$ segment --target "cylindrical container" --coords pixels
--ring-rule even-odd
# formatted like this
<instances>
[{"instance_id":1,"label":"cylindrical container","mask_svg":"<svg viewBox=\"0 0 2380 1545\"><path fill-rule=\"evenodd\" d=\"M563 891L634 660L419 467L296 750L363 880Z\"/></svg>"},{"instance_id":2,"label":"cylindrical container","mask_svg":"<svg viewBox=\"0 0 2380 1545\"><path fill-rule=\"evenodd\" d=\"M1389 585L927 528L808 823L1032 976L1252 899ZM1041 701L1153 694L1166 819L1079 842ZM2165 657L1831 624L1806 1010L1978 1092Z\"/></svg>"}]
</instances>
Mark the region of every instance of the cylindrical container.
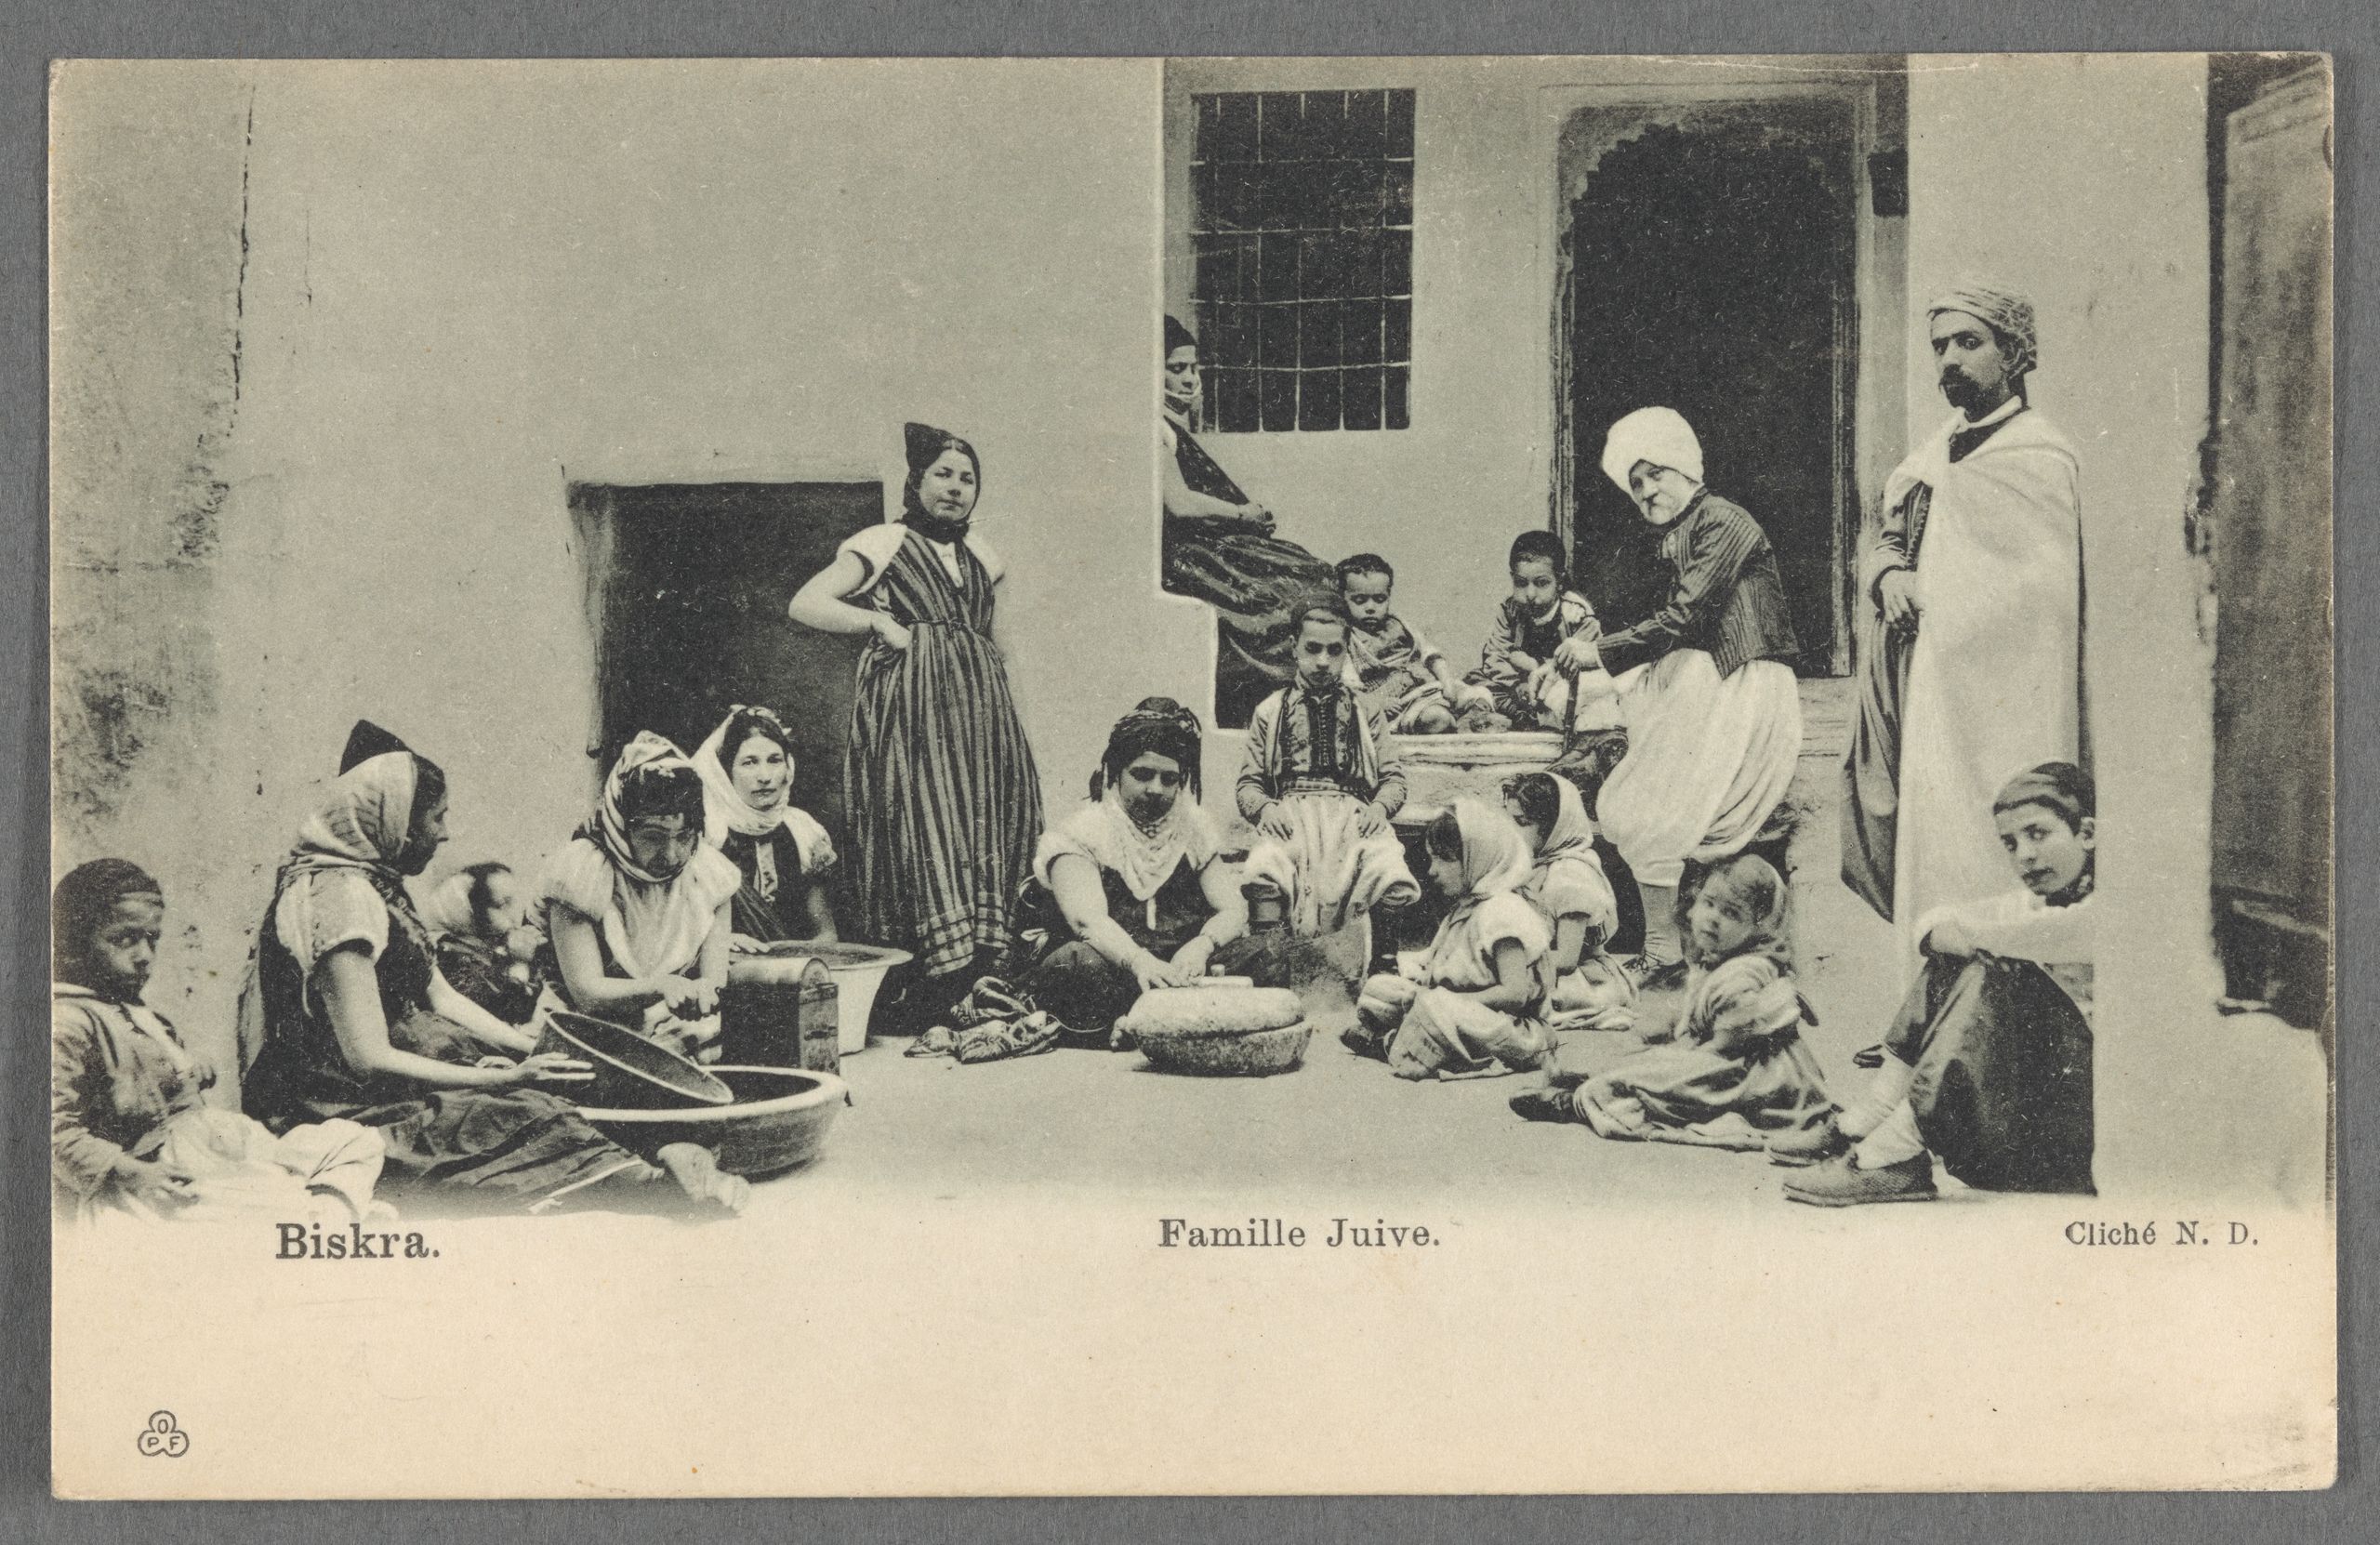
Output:
<instances>
[{"instance_id":1,"label":"cylindrical container","mask_svg":"<svg viewBox=\"0 0 2380 1545\"><path fill-rule=\"evenodd\" d=\"M734 1064L796 1068L833 1074L840 1067L839 986L826 963L813 956L789 954L731 957L728 982L721 998L722 1061Z\"/></svg>"}]
</instances>

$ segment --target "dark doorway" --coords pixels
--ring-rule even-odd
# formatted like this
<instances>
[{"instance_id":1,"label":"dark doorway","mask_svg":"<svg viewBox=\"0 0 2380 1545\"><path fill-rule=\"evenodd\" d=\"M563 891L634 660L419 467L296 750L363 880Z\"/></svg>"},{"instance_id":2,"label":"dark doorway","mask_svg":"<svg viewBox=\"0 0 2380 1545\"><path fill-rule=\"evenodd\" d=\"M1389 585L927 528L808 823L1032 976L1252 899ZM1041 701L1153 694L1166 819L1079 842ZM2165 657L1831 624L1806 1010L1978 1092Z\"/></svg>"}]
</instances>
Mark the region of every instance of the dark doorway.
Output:
<instances>
[{"instance_id":1,"label":"dark doorway","mask_svg":"<svg viewBox=\"0 0 2380 1545\"><path fill-rule=\"evenodd\" d=\"M1662 602L1672 569L1658 554L1659 535L1599 469L1606 430L1622 414L1652 403L1676 407L1694 426L1704 448L1706 484L1753 513L1776 548L1803 652L1799 669L1807 676L1848 670L1847 545L1858 523L1851 465L1855 307L1856 184L1850 116L1835 102L1707 104L1608 136L1568 204L1567 320L1577 582L1609 627L1632 624Z\"/></svg>"},{"instance_id":2,"label":"dark doorway","mask_svg":"<svg viewBox=\"0 0 2380 1545\"><path fill-rule=\"evenodd\" d=\"M691 754L734 704L765 705L782 715L796 742L795 800L823 822L840 842L845 831L842 765L860 640L802 628L787 619L786 606L798 587L830 562L843 539L884 518L881 484L862 482L573 485L570 501L589 559L590 603L595 622L600 708L595 754L603 768L638 732L651 729Z\"/></svg>"}]
</instances>

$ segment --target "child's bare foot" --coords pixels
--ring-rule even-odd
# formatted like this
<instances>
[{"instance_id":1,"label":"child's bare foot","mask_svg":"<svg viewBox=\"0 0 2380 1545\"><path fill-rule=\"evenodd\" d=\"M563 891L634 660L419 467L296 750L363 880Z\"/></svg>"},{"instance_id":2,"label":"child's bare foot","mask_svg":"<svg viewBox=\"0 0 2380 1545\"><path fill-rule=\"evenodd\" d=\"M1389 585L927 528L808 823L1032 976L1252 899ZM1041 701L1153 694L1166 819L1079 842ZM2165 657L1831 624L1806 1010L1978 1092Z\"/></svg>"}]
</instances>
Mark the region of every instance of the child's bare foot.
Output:
<instances>
[{"instance_id":1,"label":"child's bare foot","mask_svg":"<svg viewBox=\"0 0 2380 1545\"><path fill-rule=\"evenodd\" d=\"M655 1158L682 1189L688 1198L703 1208L716 1208L730 1216L740 1215L749 1202L750 1184L741 1177L723 1172L710 1151L692 1142L680 1142L663 1145L655 1154Z\"/></svg>"}]
</instances>

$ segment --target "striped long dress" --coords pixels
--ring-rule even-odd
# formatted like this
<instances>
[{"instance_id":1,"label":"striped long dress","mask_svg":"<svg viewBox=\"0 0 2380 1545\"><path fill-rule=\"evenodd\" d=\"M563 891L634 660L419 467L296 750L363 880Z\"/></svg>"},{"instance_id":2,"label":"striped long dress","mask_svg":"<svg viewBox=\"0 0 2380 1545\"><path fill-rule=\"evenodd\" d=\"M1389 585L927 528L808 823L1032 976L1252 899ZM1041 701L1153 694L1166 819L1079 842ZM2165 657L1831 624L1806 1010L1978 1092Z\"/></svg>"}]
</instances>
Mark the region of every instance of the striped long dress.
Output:
<instances>
[{"instance_id":1,"label":"striped long dress","mask_svg":"<svg viewBox=\"0 0 2380 1545\"><path fill-rule=\"evenodd\" d=\"M926 974L939 976L966 969L981 951L1006 951L1011 942L1013 906L1029 869L1043 817L1038 774L992 632L993 580L981 561L962 542L957 548L962 577L954 580L923 535L908 530L868 600L913 632L909 649L898 652L872 636L860 661L845 766L847 806L856 837L853 872L865 937L913 951Z\"/></svg>"}]
</instances>

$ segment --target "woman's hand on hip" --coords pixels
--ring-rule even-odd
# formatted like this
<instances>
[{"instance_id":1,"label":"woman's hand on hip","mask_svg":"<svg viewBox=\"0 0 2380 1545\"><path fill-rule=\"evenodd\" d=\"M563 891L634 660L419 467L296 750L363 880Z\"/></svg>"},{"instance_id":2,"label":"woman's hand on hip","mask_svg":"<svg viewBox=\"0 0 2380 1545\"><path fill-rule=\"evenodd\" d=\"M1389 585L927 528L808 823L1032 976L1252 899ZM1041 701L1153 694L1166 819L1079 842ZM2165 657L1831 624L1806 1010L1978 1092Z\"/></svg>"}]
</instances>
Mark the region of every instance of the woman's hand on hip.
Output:
<instances>
[{"instance_id":1,"label":"woman's hand on hip","mask_svg":"<svg viewBox=\"0 0 2380 1545\"><path fill-rule=\"evenodd\" d=\"M897 652L905 652L910 647L913 637L912 630L888 614L877 613L874 627L875 635L887 646Z\"/></svg>"}]
</instances>

